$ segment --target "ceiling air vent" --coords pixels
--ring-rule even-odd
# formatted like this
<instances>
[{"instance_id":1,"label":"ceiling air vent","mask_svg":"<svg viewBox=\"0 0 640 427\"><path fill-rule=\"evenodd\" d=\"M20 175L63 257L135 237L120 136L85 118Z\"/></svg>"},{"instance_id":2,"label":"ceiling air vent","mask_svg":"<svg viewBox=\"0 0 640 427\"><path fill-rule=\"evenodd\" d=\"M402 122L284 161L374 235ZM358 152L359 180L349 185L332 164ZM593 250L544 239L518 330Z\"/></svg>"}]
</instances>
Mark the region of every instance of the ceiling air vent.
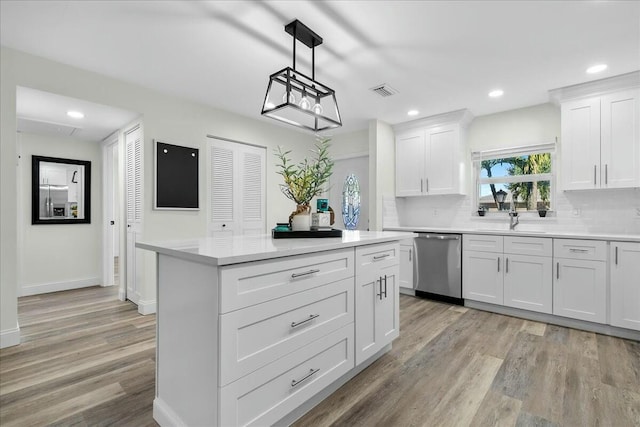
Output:
<instances>
[{"instance_id":1,"label":"ceiling air vent","mask_svg":"<svg viewBox=\"0 0 640 427\"><path fill-rule=\"evenodd\" d=\"M383 83L384 84L377 85L370 89L371 90L379 95L383 97L387 97L398 93L399 92L395 89L394 89L388 85Z\"/></svg>"}]
</instances>

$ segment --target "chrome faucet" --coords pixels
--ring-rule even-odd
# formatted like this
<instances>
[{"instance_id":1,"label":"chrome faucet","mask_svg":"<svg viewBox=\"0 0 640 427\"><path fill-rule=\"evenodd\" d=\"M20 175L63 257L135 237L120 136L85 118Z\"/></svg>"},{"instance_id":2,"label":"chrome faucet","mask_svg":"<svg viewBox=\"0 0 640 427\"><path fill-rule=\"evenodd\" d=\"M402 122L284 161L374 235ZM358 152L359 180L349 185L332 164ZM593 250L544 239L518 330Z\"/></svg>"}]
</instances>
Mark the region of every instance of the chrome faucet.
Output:
<instances>
[{"instance_id":1,"label":"chrome faucet","mask_svg":"<svg viewBox=\"0 0 640 427\"><path fill-rule=\"evenodd\" d=\"M515 228L519 223L518 212L516 211L513 192L511 192L511 201L509 213L510 221L510 231L511 231L515 230Z\"/></svg>"}]
</instances>

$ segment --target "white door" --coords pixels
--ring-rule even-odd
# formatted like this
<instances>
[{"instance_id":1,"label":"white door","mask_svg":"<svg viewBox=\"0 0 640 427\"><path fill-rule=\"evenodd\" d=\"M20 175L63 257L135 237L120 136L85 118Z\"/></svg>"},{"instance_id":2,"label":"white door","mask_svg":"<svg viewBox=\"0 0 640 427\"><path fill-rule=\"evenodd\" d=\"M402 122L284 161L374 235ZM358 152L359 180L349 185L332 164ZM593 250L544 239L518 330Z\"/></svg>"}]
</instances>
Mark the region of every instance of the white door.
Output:
<instances>
[{"instance_id":1,"label":"white door","mask_svg":"<svg viewBox=\"0 0 640 427\"><path fill-rule=\"evenodd\" d=\"M399 336L399 265L382 268L380 272L381 278L381 291L382 295L376 301L377 305L376 314L376 329L379 334L378 341L382 347L392 342L395 338Z\"/></svg>"},{"instance_id":2,"label":"white door","mask_svg":"<svg viewBox=\"0 0 640 427\"><path fill-rule=\"evenodd\" d=\"M611 325L631 329L640 330L640 243L630 242L611 242L610 266L610 311Z\"/></svg>"},{"instance_id":3,"label":"white door","mask_svg":"<svg viewBox=\"0 0 640 427\"><path fill-rule=\"evenodd\" d=\"M127 260L126 265L126 298L137 304L140 296L138 286L138 275L140 271L139 265L141 260L137 255L135 245L142 231L143 187L143 140L141 128L137 126L125 133L126 161L126 188L127 242L126 246L127 252L126 256Z\"/></svg>"},{"instance_id":4,"label":"white door","mask_svg":"<svg viewBox=\"0 0 640 427\"><path fill-rule=\"evenodd\" d=\"M334 227L339 228L344 228L344 222L342 218L342 205L344 181L349 174L355 174L359 181L361 202L360 211L360 217L357 228L359 230L369 230L369 214L368 210L369 204L369 193L368 176L369 166L368 164L369 156L360 156L335 161L331 178L329 184L329 204L334 211L336 217Z\"/></svg>"},{"instance_id":5,"label":"white door","mask_svg":"<svg viewBox=\"0 0 640 427\"><path fill-rule=\"evenodd\" d=\"M561 171L564 190L575 190L599 188L601 175L600 164L600 98L591 98L563 103L561 107L561 160L562 166Z\"/></svg>"},{"instance_id":6,"label":"white door","mask_svg":"<svg viewBox=\"0 0 640 427\"><path fill-rule=\"evenodd\" d=\"M552 257L542 257L527 255L505 254L504 285L504 305L533 311L552 314L552 304L553 284L552 277Z\"/></svg>"},{"instance_id":7,"label":"white door","mask_svg":"<svg viewBox=\"0 0 640 427\"><path fill-rule=\"evenodd\" d=\"M425 188L425 135L424 131L416 131L418 132L400 135L396 139L396 197L411 196L415 196L424 194Z\"/></svg>"},{"instance_id":8,"label":"white door","mask_svg":"<svg viewBox=\"0 0 640 427\"><path fill-rule=\"evenodd\" d=\"M459 192L458 185L460 170L458 151L459 132L457 126L449 126L447 127L432 129L428 130L426 136L427 145L426 162L426 170L425 193L431 195L446 194L450 194Z\"/></svg>"},{"instance_id":9,"label":"white door","mask_svg":"<svg viewBox=\"0 0 640 427\"><path fill-rule=\"evenodd\" d=\"M640 187L640 90L629 90L601 97L601 162L603 171L602 180L602 187L611 188Z\"/></svg>"},{"instance_id":10,"label":"white door","mask_svg":"<svg viewBox=\"0 0 640 427\"><path fill-rule=\"evenodd\" d=\"M209 166L210 170L209 187L209 234L214 237L227 237L243 234L263 234L266 230L266 191L265 187L266 177L266 152L265 148L213 138L209 147L210 159Z\"/></svg>"},{"instance_id":11,"label":"white door","mask_svg":"<svg viewBox=\"0 0 640 427\"><path fill-rule=\"evenodd\" d=\"M485 302L503 306L503 255L496 253L473 251L463 251L463 298L472 300Z\"/></svg>"},{"instance_id":12,"label":"white door","mask_svg":"<svg viewBox=\"0 0 640 427\"><path fill-rule=\"evenodd\" d=\"M606 323L606 262L599 261L568 259L555 259L556 269L553 287L553 314L583 320L599 323Z\"/></svg>"},{"instance_id":13,"label":"white door","mask_svg":"<svg viewBox=\"0 0 640 427\"><path fill-rule=\"evenodd\" d=\"M119 285L119 267L121 263L119 259L120 230L118 180L118 165L119 159L118 140L117 138L108 142L103 145L103 183L104 217L103 269L103 286Z\"/></svg>"}]
</instances>

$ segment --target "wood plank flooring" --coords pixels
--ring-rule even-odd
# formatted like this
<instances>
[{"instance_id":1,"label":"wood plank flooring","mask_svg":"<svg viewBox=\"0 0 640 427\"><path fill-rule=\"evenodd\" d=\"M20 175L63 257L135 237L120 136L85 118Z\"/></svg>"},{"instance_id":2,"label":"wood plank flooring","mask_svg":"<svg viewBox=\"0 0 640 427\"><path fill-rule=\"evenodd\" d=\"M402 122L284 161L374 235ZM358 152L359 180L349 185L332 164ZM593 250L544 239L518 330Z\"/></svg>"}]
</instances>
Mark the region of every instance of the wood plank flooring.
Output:
<instances>
[{"instance_id":1,"label":"wood plank flooring","mask_svg":"<svg viewBox=\"0 0 640 427\"><path fill-rule=\"evenodd\" d=\"M401 296L401 333L392 350L338 390L297 422L298 426L640 426L640 343L406 296ZM0 350L0 426L157 426L151 416L155 384L155 316L140 316L132 303L117 301L115 288L96 287L20 298L19 311L22 345Z\"/></svg>"}]
</instances>

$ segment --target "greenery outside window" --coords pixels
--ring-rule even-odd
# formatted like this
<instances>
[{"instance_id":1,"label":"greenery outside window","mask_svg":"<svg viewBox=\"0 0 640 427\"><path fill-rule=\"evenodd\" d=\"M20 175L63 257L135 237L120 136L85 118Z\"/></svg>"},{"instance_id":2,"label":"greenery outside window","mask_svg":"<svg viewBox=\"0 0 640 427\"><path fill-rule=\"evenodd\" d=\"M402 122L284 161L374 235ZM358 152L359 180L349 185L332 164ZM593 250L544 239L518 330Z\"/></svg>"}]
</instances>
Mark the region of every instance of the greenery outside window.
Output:
<instances>
[{"instance_id":1,"label":"greenery outside window","mask_svg":"<svg viewBox=\"0 0 640 427\"><path fill-rule=\"evenodd\" d=\"M475 194L476 206L480 209L491 212L507 211L513 206L520 212L544 210L551 210L554 181L554 173L553 164L555 148L554 144L539 145L509 149L494 150L473 153L473 160L476 179L476 189Z\"/></svg>"}]
</instances>

